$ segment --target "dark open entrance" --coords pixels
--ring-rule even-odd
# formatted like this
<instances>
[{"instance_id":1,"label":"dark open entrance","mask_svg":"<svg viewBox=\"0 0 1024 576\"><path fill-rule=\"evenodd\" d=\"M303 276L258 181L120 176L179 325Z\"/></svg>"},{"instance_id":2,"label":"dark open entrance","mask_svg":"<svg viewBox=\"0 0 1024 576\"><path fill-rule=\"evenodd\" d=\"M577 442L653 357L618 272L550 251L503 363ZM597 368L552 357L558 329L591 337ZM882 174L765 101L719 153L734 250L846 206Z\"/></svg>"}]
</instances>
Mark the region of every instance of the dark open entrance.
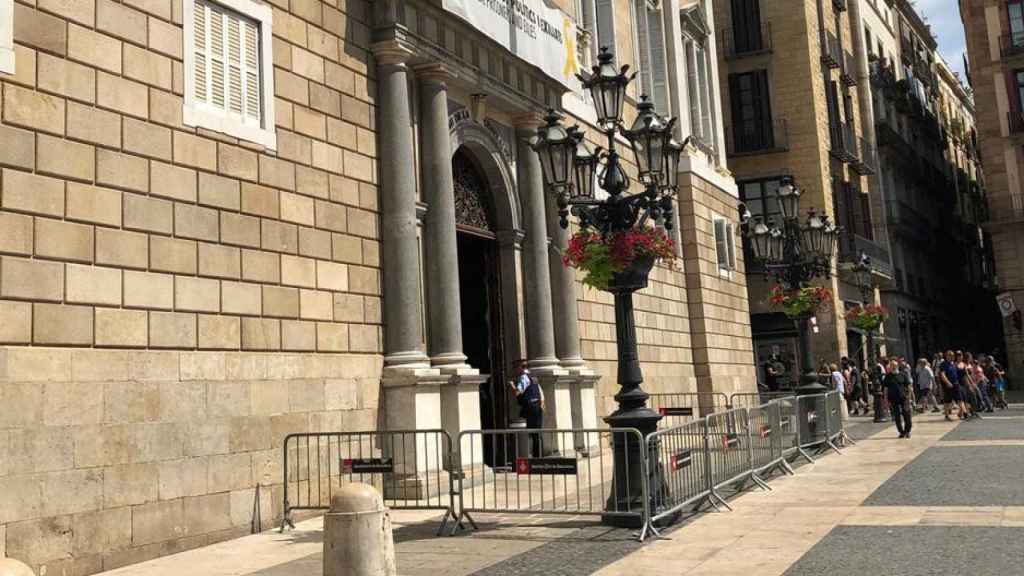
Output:
<instances>
[{"instance_id":1,"label":"dark open entrance","mask_svg":"<svg viewBox=\"0 0 1024 576\"><path fill-rule=\"evenodd\" d=\"M458 237L459 273L463 346L469 364L489 377L480 388L481 426L485 429L502 429L508 427L509 399L503 341L500 265L496 239L493 201L486 178L470 152L464 148L459 148L453 158L454 189ZM489 465L506 460L494 446L484 446L484 459Z\"/></svg>"}]
</instances>

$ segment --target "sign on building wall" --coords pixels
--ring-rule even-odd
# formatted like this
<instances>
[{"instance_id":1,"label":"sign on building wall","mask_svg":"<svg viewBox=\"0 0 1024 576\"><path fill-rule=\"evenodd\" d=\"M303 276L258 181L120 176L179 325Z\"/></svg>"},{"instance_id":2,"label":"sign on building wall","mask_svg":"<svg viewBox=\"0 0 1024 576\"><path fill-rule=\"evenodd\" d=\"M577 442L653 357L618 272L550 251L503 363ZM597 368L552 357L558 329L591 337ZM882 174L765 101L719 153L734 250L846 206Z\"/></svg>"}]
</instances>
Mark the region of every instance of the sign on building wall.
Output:
<instances>
[{"instance_id":1,"label":"sign on building wall","mask_svg":"<svg viewBox=\"0 0 1024 576\"><path fill-rule=\"evenodd\" d=\"M576 27L573 21L559 9L547 6L543 0L443 0L443 9L454 14L497 42L523 60L537 67L570 90L578 91L581 87L575 75L579 70L576 46Z\"/></svg>"},{"instance_id":2,"label":"sign on building wall","mask_svg":"<svg viewBox=\"0 0 1024 576\"><path fill-rule=\"evenodd\" d=\"M1017 309L1012 293L1008 292L997 295L997 302L1001 313L1004 318L1011 316Z\"/></svg>"}]
</instances>

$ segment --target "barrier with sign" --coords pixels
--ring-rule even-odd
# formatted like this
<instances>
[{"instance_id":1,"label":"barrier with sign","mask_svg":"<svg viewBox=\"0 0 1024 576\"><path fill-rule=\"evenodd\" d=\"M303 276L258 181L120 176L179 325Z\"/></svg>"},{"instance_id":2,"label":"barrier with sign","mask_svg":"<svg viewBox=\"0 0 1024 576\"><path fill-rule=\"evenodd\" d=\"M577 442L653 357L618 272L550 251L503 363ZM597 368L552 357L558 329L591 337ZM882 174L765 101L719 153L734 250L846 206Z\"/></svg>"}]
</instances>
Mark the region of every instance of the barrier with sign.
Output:
<instances>
[{"instance_id":1,"label":"barrier with sign","mask_svg":"<svg viewBox=\"0 0 1024 576\"><path fill-rule=\"evenodd\" d=\"M652 408L663 416L660 426L667 428L698 419L713 413L730 409L728 398L724 393L665 393L661 394L651 394L649 398Z\"/></svg>"},{"instance_id":2,"label":"barrier with sign","mask_svg":"<svg viewBox=\"0 0 1024 576\"><path fill-rule=\"evenodd\" d=\"M781 404L777 402L769 402L748 410L748 416L751 452L752 479L764 488L771 489L764 481L764 477L777 468L787 473L792 474L792 469L786 461L783 454L783 436L781 428Z\"/></svg>"},{"instance_id":3,"label":"barrier with sign","mask_svg":"<svg viewBox=\"0 0 1024 576\"><path fill-rule=\"evenodd\" d=\"M826 404L828 408L829 419L828 420L828 437L831 447L838 450L837 446L840 444L844 445L855 445L856 443L849 437L845 431L842 419L842 403L846 401L838 391L834 391L826 394Z\"/></svg>"},{"instance_id":4,"label":"barrier with sign","mask_svg":"<svg viewBox=\"0 0 1024 576\"><path fill-rule=\"evenodd\" d=\"M341 485L353 482L372 484L383 494L385 505L393 509L436 509L445 511L439 533L450 524L454 531L462 520L455 515L456 484L448 458L453 454L451 437L444 430L399 430L395 431L300 433L286 435L283 447L283 464L284 486L282 532L286 526L294 527L292 512L299 510L326 510L330 508L331 498Z\"/></svg>"},{"instance_id":5,"label":"barrier with sign","mask_svg":"<svg viewBox=\"0 0 1024 576\"><path fill-rule=\"evenodd\" d=\"M788 465L789 459L799 455L809 463L813 463L814 459L802 448L800 435L802 418L799 409L799 401L797 397L785 397L775 401L779 406L779 426L781 433L781 442L784 461Z\"/></svg>"},{"instance_id":6,"label":"barrier with sign","mask_svg":"<svg viewBox=\"0 0 1024 576\"><path fill-rule=\"evenodd\" d=\"M457 445L469 447L469 453L461 454L466 477L474 479L472 487L464 483L459 498L459 513L516 513L594 515L636 515L640 525L647 526L647 460L643 450L622 451L627 459L631 453L642 455L637 463L627 461L616 467L613 443L642 443L643 439L636 429L605 429L477 430L460 432ZM488 467L474 451L488 445L495 454L506 454L505 466ZM581 446L599 447L595 450L577 451L570 448L577 445L577 440L582 440ZM636 474L622 474L636 466Z\"/></svg>"}]
</instances>

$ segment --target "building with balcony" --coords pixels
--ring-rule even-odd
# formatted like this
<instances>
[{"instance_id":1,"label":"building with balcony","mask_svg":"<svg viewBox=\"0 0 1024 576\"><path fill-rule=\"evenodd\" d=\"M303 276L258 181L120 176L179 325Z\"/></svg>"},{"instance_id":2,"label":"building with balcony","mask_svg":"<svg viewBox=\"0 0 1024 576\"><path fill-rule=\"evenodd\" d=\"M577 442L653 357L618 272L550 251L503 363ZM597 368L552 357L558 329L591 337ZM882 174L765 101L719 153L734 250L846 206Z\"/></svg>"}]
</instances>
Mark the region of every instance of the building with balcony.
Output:
<instances>
[{"instance_id":1,"label":"building with balcony","mask_svg":"<svg viewBox=\"0 0 1024 576\"><path fill-rule=\"evenodd\" d=\"M990 281L993 271L990 243L980 227L985 215L984 181L976 149L973 99L939 55L932 34L913 6L903 0L860 2L861 16L871 83L871 107L879 153L878 185L874 192L878 229L887 235L892 257L893 281L882 286L882 301L893 313L884 328L886 350L914 358L947 348L985 349L995 346L978 317L992 319L992 306L963 307L962 302L990 302Z\"/></svg>"},{"instance_id":2,"label":"building with balcony","mask_svg":"<svg viewBox=\"0 0 1024 576\"><path fill-rule=\"evenodd\" d=\"M1019 0L959 0L960 11L965 30L970 66L970 79L977 108L975 150L984 166L988 203L988 217L985 227L993 249L998 277L992 278L999 298L1005 344L1005 359L1012 374L1024 374L1024 329L1020 309L1024 308L1024 168L1024 4Z\"/></svg>"},{"instance_id":3,"label":"building with balcony","mask_svg":"<svg viewBox=\"0 0 1024 576\"><path fill-rule=\"evenodd\" d=\"M811 0L796 3L785 0L715 0L715 13L724 49L720 50L722 95L729 165L738 183L741 199L754 216L777 218L780 210L768 197L784 177L791 177L802 191L801 204L827 214L843 229L835 276L823 282L836 296L831 308L817 315L815 334L811 337L814 359L833 361L844 355L855 356L862 352L861 334L847 328L842 312L862 299L851 275L844 272L865 253L871 256L879 283L888 282L892 274L886 236L875 224L872 190L879 170L873 135L862 99L871 97L866 65L858 56L862 51L855 11L858 1ZM779 354L785 362L796 355L796 330L793 322L767 304L770 285L762 275L750 275L751 318L756 357L760 365L772 354Z\"/></svg>"}]
</instances>

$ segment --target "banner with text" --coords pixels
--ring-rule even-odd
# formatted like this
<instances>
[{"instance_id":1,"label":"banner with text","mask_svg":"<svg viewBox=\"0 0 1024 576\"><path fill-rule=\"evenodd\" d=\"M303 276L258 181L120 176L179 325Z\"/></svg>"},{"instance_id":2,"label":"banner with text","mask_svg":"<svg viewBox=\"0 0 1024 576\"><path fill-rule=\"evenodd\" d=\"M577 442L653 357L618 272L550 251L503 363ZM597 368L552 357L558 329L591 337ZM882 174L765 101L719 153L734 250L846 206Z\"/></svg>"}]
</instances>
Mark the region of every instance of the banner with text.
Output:
<instances>
[{"instance_id":1,"label":"banner with text","mask_svg":"<svg viewBox=\"0 0 1024 576\"><path fill-rule=\"evenodd\" d=\"M579 70L576 47L576 27L573 21L559 9L547 6L543 0L443 0L443 7L500 44L515 55L538 68L570 90L580 91L580 84L575 75Z\"/></svg>"}]
</instances>

